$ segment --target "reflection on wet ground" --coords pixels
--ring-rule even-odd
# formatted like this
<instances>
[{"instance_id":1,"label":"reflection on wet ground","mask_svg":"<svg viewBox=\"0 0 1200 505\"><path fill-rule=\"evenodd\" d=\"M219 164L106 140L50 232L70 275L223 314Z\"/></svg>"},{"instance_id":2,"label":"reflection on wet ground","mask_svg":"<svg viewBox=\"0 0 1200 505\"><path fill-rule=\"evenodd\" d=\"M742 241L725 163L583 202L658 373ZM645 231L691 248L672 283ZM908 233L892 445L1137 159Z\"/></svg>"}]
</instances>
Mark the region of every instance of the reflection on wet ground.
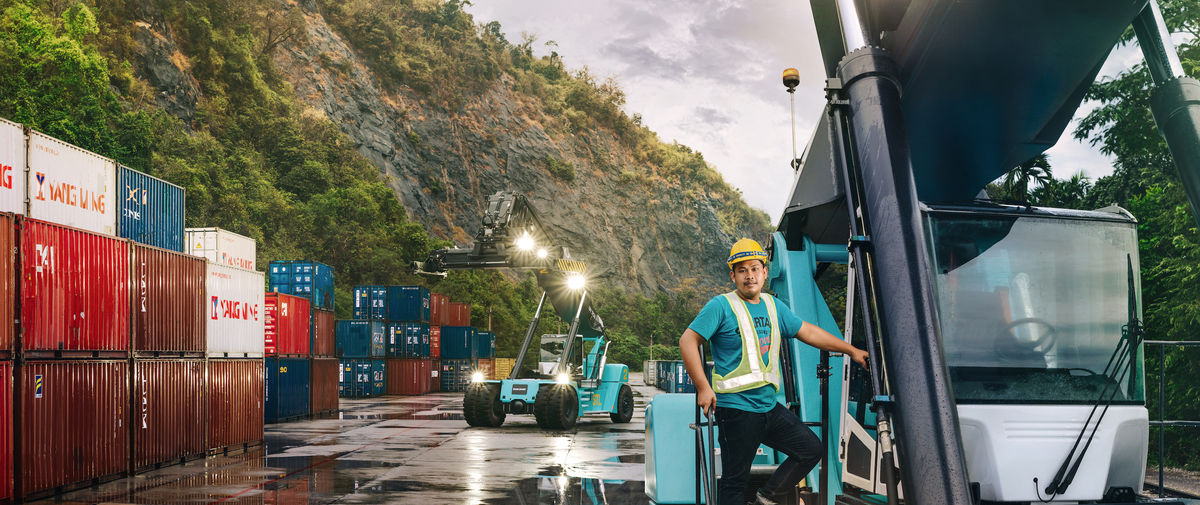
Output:
<instances>
[{"instance_id":1,"label":"reflection on wet ground","mask_svg":"<svg viewBox=\"0 0 1200 505\"><path fill-rule=\"evenodd\" d=\"M633 422L615 426L606 415L584 416L574 430L562 432L542 431L529 415L509 415L501 428L469 428L461 416L461 393L441 393L416 397L390 397L341 401L341 410L337 415L266 426L264 445L240 454L210 457L69 493L39 503L236 504L420 503L519 504L648 504L643 487L644 406L657 390L640 385L640 376L631 374L636 406Z\"/></svg>"}]
</instances>

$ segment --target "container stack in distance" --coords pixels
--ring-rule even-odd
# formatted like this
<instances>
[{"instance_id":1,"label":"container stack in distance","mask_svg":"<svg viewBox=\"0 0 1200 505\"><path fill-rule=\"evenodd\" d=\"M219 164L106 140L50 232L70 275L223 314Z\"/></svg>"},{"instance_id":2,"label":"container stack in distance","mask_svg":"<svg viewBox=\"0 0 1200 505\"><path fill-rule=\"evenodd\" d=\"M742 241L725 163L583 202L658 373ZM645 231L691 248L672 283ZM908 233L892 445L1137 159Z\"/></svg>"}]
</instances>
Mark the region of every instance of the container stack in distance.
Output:
<instances>
[{"instance_id":1,"label":"container stack in distance","mask_svg":"<svg viewBox=\"0 0 1200 505\"><path fill-rule=\"evenodd\" d=\"M682 361L678 360L646 360L643 365L643 379L646 385L655 387L669 393L695 393L695 386L686 370ZM713 362L705 362L705 374L711 379Z\"/></svg>"},{"instance_id":2,"label":"container stack in distance","mask_svg":"<svg viewBox=\"0 0 1200 505\"><path fill-rule=\"evenodd\" d=\"M384 325L385 394L421 395L430 392L433 373L431 335L431 314L440 312L440 307L433 305L439 297L432 296L428 289L418 286L397 286L363 285L354 287L354 309L353 314L356 319Z\"/></svg>"},{"instance_id":3,"label":"container stack in distance","mask_svg":"<svg viewBox=\"0 0 1200 505\"><path fill-rule=\"evenodd\" d=\"M335 357L334 320L334 269L318 261L294 260L290 261L273 261L269 264L265 344L268 357L266 361L266 422L276 422L335 411L337 407L338 364Z\"/></svg>"},{"instance_id":4,"label":"container stack in distance","mask_svg":"<svg viewBox=\"0 0 1200 505\"><path fill-rule=\"evenodd\" d=\"M475 369L477 330L471 326L470 304L447 301L440 332L440 382L442 391L464 391Z\"/></svg>"}]
</instances>

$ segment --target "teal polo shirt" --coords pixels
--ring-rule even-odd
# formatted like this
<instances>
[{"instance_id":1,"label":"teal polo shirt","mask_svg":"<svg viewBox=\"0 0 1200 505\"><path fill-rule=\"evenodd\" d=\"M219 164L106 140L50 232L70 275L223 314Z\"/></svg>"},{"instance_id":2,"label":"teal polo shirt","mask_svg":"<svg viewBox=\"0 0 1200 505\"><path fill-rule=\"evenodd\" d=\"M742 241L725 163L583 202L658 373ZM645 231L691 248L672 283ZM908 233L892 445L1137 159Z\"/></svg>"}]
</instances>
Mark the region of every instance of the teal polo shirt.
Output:
<instances>
[{"instance_id":1,"label":"teal polo shirt","mask_svg":"<svg viewBox=\"0 0 1200 505\"><path fill-rule=\"evenodd\" d=\"M736 369L742 359L742 341L737 320L724 295L718 295L709 301L688 327L709 341L716 374L725 375ZM736 393L716 393L717 406L761 413L769 411L777 404L777 391L771 384ZM762 298L770 295L762 293L758 304L745 302L758 336L759 349L766 364L770 366L768 359L771 341L768 310ZM788 306L775 298L777 317L776 325L782 338L794 337L803 324L802 320L792 312Z\"/></svg>"}]
</instances>

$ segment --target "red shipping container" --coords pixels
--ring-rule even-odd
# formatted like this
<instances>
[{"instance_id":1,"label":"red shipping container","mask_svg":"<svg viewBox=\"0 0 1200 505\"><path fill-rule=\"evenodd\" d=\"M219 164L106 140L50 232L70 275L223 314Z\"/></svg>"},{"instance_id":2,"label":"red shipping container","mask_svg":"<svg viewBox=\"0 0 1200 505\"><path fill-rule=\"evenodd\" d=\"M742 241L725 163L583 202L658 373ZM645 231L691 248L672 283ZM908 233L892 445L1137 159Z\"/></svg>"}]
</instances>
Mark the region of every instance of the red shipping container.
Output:
<instances>
[{"instance_id":1,"label":"red shipping container","mask_svg":"<svg viewBox=\"0 0 1200 505\"><path fill-rule=\"evenodd\" d=\"M2 361L0 365L0 500L9 500L14 497L13 490L14 465L13 456L13 378L13 366L11 361Z\"/></svg>"},{"instance_id":2,"label":"red shipping container","mask_svg":"<svg viewBox=\"0 0 1200 505\"><path fill-rule=\"evenodd\" d=\"M441 325L444 316L445 306L447 299L446 295L435 293L430 293L430 313L429 320L431 325Z\"/></svg>"},{"instance_id":3,"label":"red shipping container","mask_svg":"<svg viewBox=\"0 0 1200 505\"><path fill-rule=\"evenodd\" d=\"M318 413L336 411L339 405L338 389L339 385L339 360L335 358L314 358L311 365L310 404L311 413Z\"/></svg>"},{"instance_id":4,"label":"red shipping container","mask_svg":"<svg viewBox=\"0 0 1200 505\"><path fill-rule=\"evenodd\" d=\"M20 231L21 269L21 319L23 323L23 346L26 351L47 350L129 351L128 327L130 310L128 241L33 219L24 219Z\"/></svg>"},{"instance_id":5,"label":"red shipping container","mask_svg":"<svg viewBox=\"0 0 1200 505\"><path fill-rule=\"evenodd\" d=\"M263 435L264 413L264 363L262 359L209 359L208 364L207 391L207 445L209 449L217 449L261 442Z\"/></svg>"},{"instance_id":6,"label":"red shipping container","mask_svg":"<svg viewBox=\"0 0 1200 505\"><path fill-rule=\"evenodd\" d=\"M4 322L0 327L0 351L13 350L15 341L15 325L16 289L17 277L16 273L17 235L17 217L7 213L0 213L0 321Z\"/></svg>"},{"instance_id":7,"label":"red shipping container","mask_svg":"<svg viewBox=\"0 0 1200 505\"><path fill-rule=\"evenodd\" d=\"M407 358L387 359L386 366L387 375L386 394L411 395L420 395L430 392L431 368L431 360L427 359Z\"/></svg>"},{"instance_id":8,"label":"red shipping container","mask_svg":"<svg viewBox=\"0 0 1200 505\"><path fill-rule=\"evenodd\" d=\"M482 373L484 380L494 380L494 374L495 368L494 363L494 359L488 358L490 359L478 359L474 370Z\"/></svg>"},{"instance_id":9,"label":"red shipping container","mask_svg":"<svg viewBox=\"0 0 1200 505\"><path fill-rule=\"evenodd\" d=\"M430 356L433 358L440 358L441 326L430 326Z\"/></svg>"},{"instance_id":10,"label":"red shipping container","mask_svg":"<svg viewBox=\"0 0 1200 505\"><path fill-rule=\"evenodd\" d=\"M331 357L335 356L336 345L335 340L335 316L333 311L329 311L317 309L312 309L312 333L313 337L311 346L312 356L319 356Z\"/></svg>"},{"instance_id":11,"label":"red shipping container","mask_svg":"<svg viewBox=\"0 0 1200 505\"><path fill-rule=\"evenodd\" d=\"M186 352L203 353L205 349L206 310L205 299L205 264L202 258L132 242L129 247L132 260L132 274L131 285L134 293L132 325L133 329L133 350L147 352Z\"/></svg>"},{"instance_id":12,"label":"red shipping container","mask_svg":"<svg viewBox=\"0 0 1200 505\"><path fill-rule=\"evenodd\" d=\"M202 359L164 360L135 360L133 387L133 459L132 468L136 471L149 468L161 463L179 462L205 453L204 398L204 363Z\"/></svg>"},{"instance_id":13,"label":"red shipping container","mask_svg":"<svg viewBox=\"0 0 1200 505\"><path fill-rule=\"evenodd\" d=\"M430 392L440 392L441 381L439 372L441 371L440 359L433 359L431 362L431 367Z\"/></svg>"},{"instance_id":14,"label":"red shipping container","mask_svg":"<svg viewBox=\"0 0 1200 505\"><path fill-rule=\"evenodd\" d=\"M53 361L28 361L16 369L19 394L16 461L22 466L16 482L17 497L25 497L37 492L84 482L128 471L130 451L127 412L129 408L129 362L124 360L57 360Z\"/></svg>"},{"instance_id":15,"label":"red shipping container","mask_svg":"<svg viewBox=\"0 0 1200 505\"><path fill-rule=\"evenodd\" d=\"M447 319L443 326L470 326L471 317L470 314L470 305L466 303L456 302L449 302L447 305Z\"/></svg>"},{"instance_id":16,"label":"red shipping container","mask_svg":"<svg viewBox=\"0 0 1200 505\"><path fill-rule=\"evenodd\" d=\"M266 355L306 356L310 355L310 336L311 326L310 301L304 298L275 292L267 292L265 296L264 343L264 351Z\"/></svg>"}]
</instances>

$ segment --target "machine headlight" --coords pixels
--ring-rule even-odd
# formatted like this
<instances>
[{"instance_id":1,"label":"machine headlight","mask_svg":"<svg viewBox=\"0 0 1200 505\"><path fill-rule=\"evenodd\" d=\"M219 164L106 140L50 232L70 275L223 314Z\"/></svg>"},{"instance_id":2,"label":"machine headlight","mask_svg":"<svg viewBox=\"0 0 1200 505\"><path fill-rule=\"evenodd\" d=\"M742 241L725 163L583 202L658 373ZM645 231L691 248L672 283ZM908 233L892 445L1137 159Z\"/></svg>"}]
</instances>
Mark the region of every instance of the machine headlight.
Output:
<instances>
[{"instance_id":1,"label":"machine headlight","mask_svg":"<svg viewBox=\"0 0 1200 505\"><path fill-rule=\"evenodd\" d=\"M523 251L532 251L535 247L535 242L533 238L527 233L516 239L515 244L518 250Z\"/></svg>"},{"instance_id":2,"label":"machine headlight","mask_svg":"<svg viewBox=\"0 0 1200 505\"><path fill-rule=\"evenodd\" d=\"M473 373L471 378L472 382L476 382L476 383L484 381L484 377L482 373L483 372L477 371Z\"/></svg>"},{"instance_id":3,"label":"machine headlight","mask_svg":"<svg viewBox=\"0 0 1200 505\"><path fill-rule=\"evenodd\" d=\"M556 383L561 385L570 384L570 375L565 373L561 373L556 376Z\"/></svg>"},{"instance_id":4,"label":"machine headlight","mask_svg":"<svg viewBox=\"0 0 1200 505\"><path fill-rule=\"evenodd\" d=\"M579 274L573 274L567 277L566 282L567 287L572 290L579 290L584 287L586 282L584 276Z\"/></svg>"},{"instance_id":5,"label":"machine headlight","mask_svg":"<svg viewBox=\"0 0 1200 505\"><path fill-rule=\"evenodd\" d=\"M540 259L544 259L548 256L548 252L546 249L542 248L537 251L537 257Z\"/></svg>"}]
</instances>

